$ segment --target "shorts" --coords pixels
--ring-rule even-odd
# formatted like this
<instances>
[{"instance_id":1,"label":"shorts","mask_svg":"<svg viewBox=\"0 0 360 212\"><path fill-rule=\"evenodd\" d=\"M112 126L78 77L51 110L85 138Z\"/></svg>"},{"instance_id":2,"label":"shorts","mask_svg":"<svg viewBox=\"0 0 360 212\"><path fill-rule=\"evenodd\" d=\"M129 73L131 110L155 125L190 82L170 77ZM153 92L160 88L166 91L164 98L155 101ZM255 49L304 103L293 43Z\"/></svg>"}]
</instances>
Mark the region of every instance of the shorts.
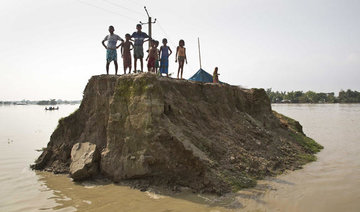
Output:
<instances>
[{"instance_id":1,"label":"shorts","mask_svg":"<svg viewBox=\"0 0 360 212\"><path fill-rule=\"evenodd\" d=\"M151 56L148 60L148 62L147 67L150 68L154 68L155 67L155 63L156 59L155 58L151 58Z\"/></svg>"},{"instance_id":2,"label":"shorts","mask_svg":"<svg viewBox=\"0 0 360 212\"><path fill-rule=\"evenodd\" d=\"M117 61L117 53L116 49L107 49L106 58L107 62L116 61Z\"/></svg>"},{"instance_id":3,"label":"shorts","mask_svg":"<svg viewBox=\"0 0 360 212\"><path fill-rule=\"evenodd\" d=\"M143 46L134 46L134 58L137 58L142 59L144 57Z\"/></svg>"},{"instance_id":4,"label":"shorts","mask_svg":"<svg viewBox=\"0 0 360 212\"><path fill-rule=\"evenodd\" d=\"M178 56L178 61L180 62L184 62L185 60L185 56Z\"/></svg>"}]
</instances>

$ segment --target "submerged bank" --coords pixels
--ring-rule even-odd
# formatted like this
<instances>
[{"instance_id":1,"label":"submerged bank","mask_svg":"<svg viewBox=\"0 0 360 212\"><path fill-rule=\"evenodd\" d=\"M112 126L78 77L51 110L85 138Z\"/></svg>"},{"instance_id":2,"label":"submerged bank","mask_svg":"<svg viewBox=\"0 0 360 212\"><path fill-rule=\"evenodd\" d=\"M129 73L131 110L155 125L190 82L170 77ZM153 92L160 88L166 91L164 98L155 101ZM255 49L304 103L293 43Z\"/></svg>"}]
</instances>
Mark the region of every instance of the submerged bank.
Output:
<instances>
[{"instance_id":1,"label":"submerged bank","mask_svg":"<svg viewBox=\"0 0 360 212\"><path fill-rule=\"evenodd\" d=\"M81 180L99 176L105 177L117 182L129 182L144 188L152 185L172 187L188 187L197 192L207 192L224 193L255 185L257 179L281 173L287 169L293 170L310 161L315 160L314 153L318 152L322 147L303 133L301 125L296 121L272 111L269 99L263 89L243 89L234 86L214 84L207 84L163 78L147 74L119 76L93 76L84 90L84 97L78 110L66 118L59 120L59 125L52 135L47 147L32 168L60 173L70 173L75 180Z\"/></svg>"}]
</instances>

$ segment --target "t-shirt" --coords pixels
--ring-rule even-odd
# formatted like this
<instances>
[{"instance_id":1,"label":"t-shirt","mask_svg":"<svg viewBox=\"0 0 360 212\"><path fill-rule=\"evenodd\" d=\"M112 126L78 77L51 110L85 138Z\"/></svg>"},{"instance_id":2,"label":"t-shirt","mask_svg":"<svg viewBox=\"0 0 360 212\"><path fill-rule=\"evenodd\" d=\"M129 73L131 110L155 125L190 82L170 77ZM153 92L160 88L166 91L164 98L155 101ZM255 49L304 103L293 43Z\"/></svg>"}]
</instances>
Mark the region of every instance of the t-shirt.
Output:
<instances>
[{"instance_id":1,"label":"t-shirt","mask_svg":"<svg viewBox=\"0 0 360 212\"><path fill-rule=\"evenodd\" d=\"M142 46L145 39L150 37L145 33L143 32L134 32L131 37L134 38L134 45L137 46Z\"/></svg>"},{"instance_id":2,"label":"t-shirt","mask_svg":"<svg viewBox=\"0 0 360 212\"><path fill-rule=\"evenodd\" d=\"M122 41L124 40L117 35L115 34L110 35L112 34L108 35L104 38L104 41L108 41L107 46L110 49L116 49L116 44L118 40L121 41Z\"/></svg>"}]
</instances>

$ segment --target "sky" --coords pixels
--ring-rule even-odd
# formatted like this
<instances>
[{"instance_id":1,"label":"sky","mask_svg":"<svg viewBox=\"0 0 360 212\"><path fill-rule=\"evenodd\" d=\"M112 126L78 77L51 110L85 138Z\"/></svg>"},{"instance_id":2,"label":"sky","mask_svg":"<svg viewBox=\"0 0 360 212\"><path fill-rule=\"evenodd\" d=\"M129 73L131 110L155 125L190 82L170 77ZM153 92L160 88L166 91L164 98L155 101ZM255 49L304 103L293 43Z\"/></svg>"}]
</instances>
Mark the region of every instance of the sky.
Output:
<instances>
[{"instance_id":1,"label":"sky","mask_svg":"<svg viewBox=\"0 0 360 212\"><path fill-rule=\"evenodd\" d=\"M114 25L116 34L123 38L125 34L134 32L139 21L146 22L148 18L143 8L146 6L151 16L158 20L153 26L153 38L157 40L168 39L170 48L175 51L180 39L184 39L187 51L188 63L184 68L184 78L190 78L199 68L198 45L197 41L200 37L202 61L202 68L211 74L215 67L219 67L220 80L233 85L239 85L246 88L271 88L278 91L312 90L318 92L338 92L342 89L360 90L360 1L356 0L199 0L166 0L50 0L2 0L0 10L0 100L36 100L57 99L80 100L84 89L91 76L105 74L106 51L100 43L108 33L108 25ZM174 53L170 58L169 73L177 74L177 65ZM119 73L123 73L121 57L119 57ZM114 67L111 63L110 74L114 74ZM143 31L148 32L144 24Z\"/></svg>"}]
</instances>

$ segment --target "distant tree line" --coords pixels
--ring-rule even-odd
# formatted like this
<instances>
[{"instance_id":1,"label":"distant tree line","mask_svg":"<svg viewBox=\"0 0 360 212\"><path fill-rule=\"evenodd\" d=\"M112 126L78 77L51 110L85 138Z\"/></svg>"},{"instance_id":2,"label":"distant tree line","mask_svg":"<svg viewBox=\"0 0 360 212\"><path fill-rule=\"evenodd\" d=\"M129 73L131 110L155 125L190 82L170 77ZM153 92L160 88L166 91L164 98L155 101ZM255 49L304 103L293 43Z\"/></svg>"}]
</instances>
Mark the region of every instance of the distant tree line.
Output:
<instances>
[{"instance_id":1,"label":"distant tree line","mask_svg":"<svg viewBox=\"0 0 360 212\"><path fill-rule=\"evenodd\" d=\"M72 101L57 99L59 100L51 99L50 100L46 100L34 101L29 100L13 101L0 101L0 105L51 105L68 104L78 104L82 101L78 100L70 100Z\"/></svg>"},{"instance_id":2,"label":"distant tree line","mask_svg":"<svg viewBox=\"0 0 360 212\"><path fill-rule=\"evenodd\" d=\"M52 100L42 100L37 102L38 105L56 105L57 103L58 102L54 99L50 99Z\"/></svg>"},{"instance_id":3,"label":"distant tree line","mask_svg":"<svg viewBox=\"0 0 360 212\"><path fill-rule=\"evenodd\" d=\"M266 90L266 91L272 103L360 103L360 92L356 91L353 91L349 89L347 91L341 90L336 97L334 92L328 93L322 93L324 92L317 93L313 91L308 91L304 93L303 91L280 92L278 91L275 92L270 88Z\"/></svg>"}]
</instances>

